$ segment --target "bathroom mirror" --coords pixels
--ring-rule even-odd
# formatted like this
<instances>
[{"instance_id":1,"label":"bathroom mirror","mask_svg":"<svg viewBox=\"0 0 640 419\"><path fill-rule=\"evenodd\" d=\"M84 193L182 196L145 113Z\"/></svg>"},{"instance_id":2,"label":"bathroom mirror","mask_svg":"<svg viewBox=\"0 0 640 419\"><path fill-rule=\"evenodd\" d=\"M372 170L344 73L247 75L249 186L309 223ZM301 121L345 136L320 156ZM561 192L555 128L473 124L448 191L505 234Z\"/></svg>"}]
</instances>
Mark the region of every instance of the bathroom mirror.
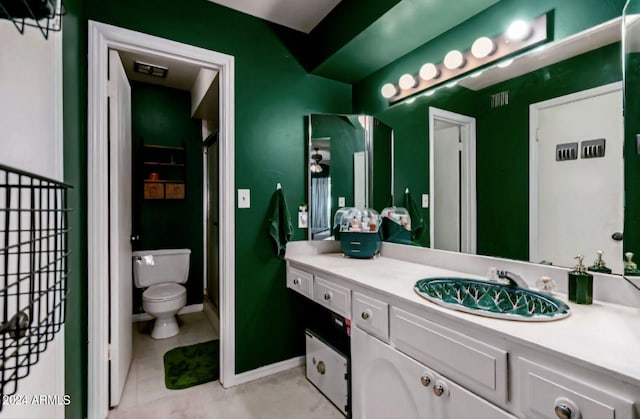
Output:
<instances>
[{"instance_id":1,"label":"bathroom mirror","mask_svg":"<svg viewBox=\"0 0 640 419\"><path fill-rule=\"evenodd\" d=\"M333 238L331 229L336 210L341 207L368 207L387 206L392 200L392 141L393 133L391 128L370 116L364 115L330 114L311 114L306 117L308 152L307 158L308 172L309 231L308 236L310 240L324 240Z\"/></svg>"},{"instance_id":2,"label":"bathroom mirror","mask_svg":"<svg viewBox=\"0 0 640 419\"><path fill-rule=\"evenodd\" d=\"M425 221L430 227L420 240L419 245L478 254L564 266L573 266L575 254L582 253L588 265L595 259L597 250L605 249L605 261L617 274L622 272L622 246L624 189L622 152L624 139L622 113L621 22L619 18L565 39L551 43L518 56L507 68L496 66L458 80L456 86L446 85L396 105L376 115L378 119L394 127L396 168L394 173L396 189L418 189L430 195ZM609 101L595 103L589 110L571 109L572 104L587 102L586 98L605 95ZM589 153L596 143L602 146L604 157ZM612 177L601 176L603 164L607 166ZM463 154L465 147L474 153L475 157ZM619 107L608 115L600 110ZM603 118L593 126L588 125L597 117ZM560 97L567 99L556 104L552 100ZM602 126L613 127L608 131L601 131ZM569 96L589 91L585 96ZM402 205L400 197L396 197L396 205ZM566 147L570 159L564 160ZM448 142L456 146L444 147Z\"/></svg>"}]
</instances>

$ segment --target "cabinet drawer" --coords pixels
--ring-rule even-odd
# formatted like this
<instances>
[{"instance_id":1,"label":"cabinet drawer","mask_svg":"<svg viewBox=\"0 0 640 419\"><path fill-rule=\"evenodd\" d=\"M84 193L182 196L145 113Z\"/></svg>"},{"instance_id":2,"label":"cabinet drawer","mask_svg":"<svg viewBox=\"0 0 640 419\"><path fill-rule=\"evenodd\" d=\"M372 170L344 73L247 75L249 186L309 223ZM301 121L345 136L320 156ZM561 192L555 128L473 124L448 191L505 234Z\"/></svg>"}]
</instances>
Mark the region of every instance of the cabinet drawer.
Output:
<instances>
[{"instance_id":1,"label":"cabinet drawer","mask_svg":"<svg viewBox=\"0 0 640 419\"><path fill-rule=\"evenodd\" d=\"M395 347L444 375L460 383L474 392L500 403L506 403L508 398L507 383L507 352L439 325L423 318L396 308L392 306L390 316L390 335L391 341Z\"/></svg>"},{"instance_id":2,"label":"cabinet drawer","mask_svg":"<svg viewBox=\"0 0 640 419\"><path fill-rule=\"evenodd\" d=\"M351 297L350 290L332 282L319 276L316 276L314 283L313 299L317 302L334 312L346 318L350 318L351 314Z\"/></svg>"},{"instance_id":3,"label":"cabinet drawer","mask_svg":"<svg viewBox=\"0 0 640 419\"><path fill-rule=\"evenodd\" d=\"M388 304L370 297L354 292L353 295L353 309L352 322L361 329L370 333L386 342L389 340L389 327Z\"/></svg>"},{"instance_id":4,"label":"cabinet drawer","mask_svg":"<svg viewBox=\"0 0 640 419\"><path fill-rule=\"evenodd\" d=\"M524 358L518 358L520 373L522 400L522 412L526 418L556 418L560 416L555 409L570 409L570 418L595 419L633 418L633 402L618 397L604 390L589 385L560 371L556 372Z\"/></svg>"},{"instance_id":5,"label":"cabinet drawer","mask_svg":"<svg viewBox=\"0 0 640 419\"><path fill-rule=\"evenodd\" d=\"M287 269L287 287L292 289L311 299L313 298L313 275L310 273L289 266Z\"/></svg>"}]
</instances>

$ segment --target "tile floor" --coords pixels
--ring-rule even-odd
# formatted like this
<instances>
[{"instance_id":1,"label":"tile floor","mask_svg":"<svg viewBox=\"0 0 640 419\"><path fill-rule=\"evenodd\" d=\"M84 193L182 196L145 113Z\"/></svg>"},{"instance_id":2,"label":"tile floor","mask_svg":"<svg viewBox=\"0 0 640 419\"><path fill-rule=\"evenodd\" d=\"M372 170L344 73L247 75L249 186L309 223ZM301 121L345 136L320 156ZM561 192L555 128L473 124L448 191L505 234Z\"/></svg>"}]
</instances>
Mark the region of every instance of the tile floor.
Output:
<instances>
[{"instance_id":1,"label":"tile floor","mask_svg":"<svg viewBox=\"0 0 640 419\"><path fill-rule=\"evenodd\" d=\"M345 418L334 406L306 380L303 367L296 368L268 377L225 390L218 381L204 384L181 390L168 390L164 384L163 354L174 347L187 345L217 338L217 332L211 325L203 312L180 315L181 327L179 335L167 339L155 340L150 337L151 322L134 323L133 344L133 360L121 401L118 407L110 411L108 419L180 418Z\"/></svg>"}]
</instances>

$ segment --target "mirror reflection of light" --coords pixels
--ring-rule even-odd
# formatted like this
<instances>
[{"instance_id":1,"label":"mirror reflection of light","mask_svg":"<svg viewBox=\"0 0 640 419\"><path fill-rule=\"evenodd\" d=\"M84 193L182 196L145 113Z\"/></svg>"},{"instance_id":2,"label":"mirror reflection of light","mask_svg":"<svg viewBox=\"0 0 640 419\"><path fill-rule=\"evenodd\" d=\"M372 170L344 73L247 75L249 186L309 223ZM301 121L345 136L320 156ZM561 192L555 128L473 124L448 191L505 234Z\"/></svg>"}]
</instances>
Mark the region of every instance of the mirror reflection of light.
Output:
<instances>
[{"instance_id":1,"label":"mirror reflection of light","mask_svg":"<svg viewBox=\"0 0 640 419\"><path fill-rule=\"evenodd\" d=\"M414 97L411 98L405 101L406 104L411 104L415 102L416 98Z\"/></svg>"},{"instance_id":2,"label":"mirror reflection of light","mask_svg":"<svg viewBox=\"0 0 640 419\"><path fill-rule=\"evenodd\" d=\"M358 121L362 127L363 128L365 128L366 122L366 116L364 115L358 115L357 120L358 118Z\"/></svg>"},{"instance_id":3,"label":"mirror reflection of light","mask_svg":"<svg viewBox=\"0 0 640 419\"><path fill-rule=\"evenodd\" d=\"M387 99L388 99L396 95L397 91L396 87L392 84L391 83L387 83L385 84L384 84L381 90L382 96Z\"/></svg>"},{"instance_id":4,"label":"mirror reflection of light","mask_svg":"<svg viewBox=\"0 0 640 419\"><path fill-rule=\"evenodd\" d=\"M436 91L436 89L431 89L433 90L429 90L422 95L428 97L433 95Z\"/></svg>"},{"instance_id":5,"label":"mirror reflection of light","mask_svg":"<svg viewBox=\"0 0 640 419\"><path fill-rule=\"evenodd\" d=\"M507 59L497 64L497 67L501 68L505 68L509 66L513 63L514 60L512 59Z\"/></svg>"},{"instance_id":6,"label":"mirror reflection of light","mask_svg":"<svg viewBox=\"0 0 640 419\"><path fill-rule=\"evenodd\" d=\"M471 52L474 57L481 59L486 57L494 53L496 46L494 42L490 38L486 37L481 37L476 40L473 44L471 48Z\"/></svg>"},{"instance_id":7,"label":"mirror reflection of light","mask_svg":"<svg viewBox=\"0 0 640 419\"><path fill-rule=\"evenodd\" d=\"M482 75L483 73L483 71L478 71L473 73L469 76L472 78L476 78Z\"/></svg>"},{"instance_id":8,"label":"mirror reflection of light","mask_svg":"<svg viewBox=\"0 0 640 419\"><path fill-rule=\"evenodd\" d=\"M399 85L401 89L410 89L416 86L417 84L415 77L409 74L404 74L400 77L399 81Z\"/></svg>"},{"instance_id":9,"label":"mirror reflection of light","mask_svg":"<svg viewBox=\"0 0 640 419\"><path fill-rule=\"evenodd\" d=\"M422 79L427 81L438 77L440 72L439 71L437 67L432 63L425 63L420 69L419 74Z\"/></svg>"},{"instance_id":10,"label":"mirror reflection of light","mask_svg":"<svg viewBox=\"0 0 640 419\"><path fill-rule=\"evenodd\" d=\"M444 66L451 70L460 68L465 65L465 60L463 55L460 51L456 50L452 50L445 55L444 62Z\"/></svg>"},{"instance_id":11,"label":"mirror reflection of light","mask_svg":"<svg viewBox=\"0 0 640 419\"><path fill-rule=\"evenodd\" d=\"M446 84L446 87L450 88L455 87L458 83L457 81L453 81L451 82Z\"/></svg>"},{"instance_id":12,"label":"mirror reflection of light","mask_svg":"<svg viewBox=\"0 0 640 419\"><path fill-rule=\"evenodd\" d=\"M532 32L532 29L530 24L522 20L516 20L510 24L505 34L506 38L511 41L522 41L528 39Z\"/></svg>"}]
</instances>

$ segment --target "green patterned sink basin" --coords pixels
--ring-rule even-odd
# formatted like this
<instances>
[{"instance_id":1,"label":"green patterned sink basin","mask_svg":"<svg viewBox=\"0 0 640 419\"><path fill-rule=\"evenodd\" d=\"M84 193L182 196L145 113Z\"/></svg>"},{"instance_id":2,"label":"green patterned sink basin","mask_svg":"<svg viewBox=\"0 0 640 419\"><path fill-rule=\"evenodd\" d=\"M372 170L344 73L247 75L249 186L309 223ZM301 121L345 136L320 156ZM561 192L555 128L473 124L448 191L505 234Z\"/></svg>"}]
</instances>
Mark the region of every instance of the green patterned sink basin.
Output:
<instances>
[{"instance_id":1,"label":"green patterned sink basin","mask_svg":"<svg viewBox=\"0 0 640 419\"><path fill-rule=\"evenodd\" d=\"M452 278L428 278L417 281L414 288L419 295L442 306L452 309L489 317L521 321L550 321L564 318L570 314L570 308L564 303L550 296L531 290L510 285L493 282L471 279L450 277Z\"/></svg>"}]
</instances>

